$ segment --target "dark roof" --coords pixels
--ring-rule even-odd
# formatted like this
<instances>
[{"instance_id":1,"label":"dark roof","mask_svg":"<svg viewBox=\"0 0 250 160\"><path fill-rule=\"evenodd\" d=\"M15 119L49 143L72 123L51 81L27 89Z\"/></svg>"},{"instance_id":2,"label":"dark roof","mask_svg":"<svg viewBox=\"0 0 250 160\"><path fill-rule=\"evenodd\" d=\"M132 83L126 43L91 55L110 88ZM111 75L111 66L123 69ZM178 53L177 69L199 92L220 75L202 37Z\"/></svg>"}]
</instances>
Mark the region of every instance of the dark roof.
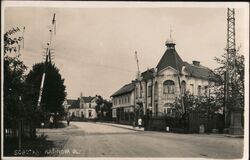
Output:
<instances>
[{"instance_id":1,"label":"dark roof","mask_svg":"<svg viewBox=\"0 0 250 160\"><path fill-rule=\"evenodd\" d=\"M71 108L80 108L80 100L78 98L77 100L73 100L73 104L72 102L71 106L69 106L69 110Z\"/></svg>"},{"instance_id":2,"label":"dark roof","mask_svg":"<svg viewBox=\"0 0 250 160\"><path fill-rule=\"evenodd\" d=\"M157 72L159 72L169 66L179 71L180 73L181 71L181 70L184 64L183 60L182 60L174 48L168 48L160 60L157 66Z\"/></svg>"},{"instance_id":3,"label":"dark roof","mask_svg":"<svg viewBox=\"0 0 250 160\"><path fill-rule=\"evenodd\" d=\"M71 105L75 102L73 101L77 101L78 100L68 99L67 100L67 105Z\"/></svg>"},{"instance_id":4,"label":"dark roof","mask_svg":"<svg viewBox=\"0 0 250 160\"><path fill-rule=\"evenodd\" d=\"M131 82L133 83L130 83L125 85L117 91L112 95L110 96L113 97L121 95L132 92L135 88L135 83Z\"/></svg>"},{"instance_id":5,"label":"dark roof","mask_svg":"<svg viewBox=\"0 0 250 160\"><path fill-rule=\"evenodd\" d=\"M92 97L90 96L88 97L81 97L84 101L84 103L89 103L96 97Z\"/></svg>"},{"instance_id":6,"label":"dark roof","mask_svg":"<svg viewBox=\"0 0 250 160\"><path fill-rule=\"evenodd\" d=\"M152 69L149 69L146 71L142 73L141 72L142 80L147 80L153 78L154 70L154 68L150 68Z\"/></svg>"},{"instance_id":7,"label":"dark roof","mask_svg":"<svg viewBox=\"0 0 250 160\"><path fill-rule=\"evenodd\" d=\"M186 67L186 71L193 77L204 79L212 81L218 82L221 80L220 76L217 75L210 69L201 65L194 65L183 61L176 51L174 47L172 48L168 48L160 60L157 66L157 72L159 72L169 66L179 71L180 74L184 65Z\"/></svg>"},{"instance_id":8,"label":"dark roof","mask_svg":"<svg viewBox=\"0 0 250 160\"><path fill-rule=\"evenodd\" d=\"M185 68L186 66L186 70L190 75L190 76L194 77L208 80L218 82L221 80L220 76L216 75L212 70L206 67L200 65L198 66L184 62Z\"/></svg>"}]
</instances>

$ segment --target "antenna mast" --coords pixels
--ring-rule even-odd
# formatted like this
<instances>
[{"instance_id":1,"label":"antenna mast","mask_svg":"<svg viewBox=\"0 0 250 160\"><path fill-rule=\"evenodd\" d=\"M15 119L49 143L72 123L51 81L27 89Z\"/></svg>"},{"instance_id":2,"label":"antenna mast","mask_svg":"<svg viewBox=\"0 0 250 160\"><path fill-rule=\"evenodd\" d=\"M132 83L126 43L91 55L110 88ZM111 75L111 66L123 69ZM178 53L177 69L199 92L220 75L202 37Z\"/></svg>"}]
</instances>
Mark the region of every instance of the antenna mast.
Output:
<instances>
[{"instance_id":1,"label":"antenna mast","mask_svg":"<svg viewBox=\"0 0 250 160\"><path fill-rule=\"evenodd\" d=\"M225 112L224 110L225 118L225 124L227 125L228 104L228 100L230 95L229 94L230 89L229 86L230 82L229 81L229 77L233 76L234 75L230 75L230 71L229 67L230 60L231 62L234 55L235 57L236 51L235 34L235 12L234 8L228 8L227 11L227 43L226 52L227 50L226 59L226 66L225 83Z\"/></svg>"},{"instance_id":2,"label":"antenna mast","mask_svg":"<svg viewBox=\"0 0 250 160\"><path fill-rule=\"evenodd\" d=\"M46 74L46 70L48 62L51 63L51 55L52 51L51 47L53 34L53 28L54 30L54 34L56 30L56 26L55 23L56 25L55 13L54 13L52 21L52 29L49 30L50 34L49 43L47 43L47 47L45 52L45 56L44 71L42 77L41 84L40 88L38 101L37 106L38 110L40 110L41 100L43 92L44 83Z\"/></svg>"}]
</instances>

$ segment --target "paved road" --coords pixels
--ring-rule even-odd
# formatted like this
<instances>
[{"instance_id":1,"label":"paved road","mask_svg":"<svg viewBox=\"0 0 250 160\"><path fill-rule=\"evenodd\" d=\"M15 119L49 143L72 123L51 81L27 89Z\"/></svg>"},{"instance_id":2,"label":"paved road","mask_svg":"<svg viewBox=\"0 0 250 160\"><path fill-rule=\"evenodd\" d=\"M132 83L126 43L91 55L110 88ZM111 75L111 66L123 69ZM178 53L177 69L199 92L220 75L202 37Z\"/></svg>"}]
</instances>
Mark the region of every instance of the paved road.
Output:
<instances>
[{"instance_id":1,"label":"paved road","mask_svg":"<svg viewBox=\"0 0 250 160\"><path fill-rule=\"evenodd\" d=\"M243 154L243 138L233 138L221 136L192 134L179 134L159 132L148 132L135 131L96 123L78 122L71 122L69 127L61 129L53 129L44 131L48 136L49 139L55 142L57 146L64 148L57 156L70 157L180 157L220 158L241 158Z\"/></svg>"}]
</instances>

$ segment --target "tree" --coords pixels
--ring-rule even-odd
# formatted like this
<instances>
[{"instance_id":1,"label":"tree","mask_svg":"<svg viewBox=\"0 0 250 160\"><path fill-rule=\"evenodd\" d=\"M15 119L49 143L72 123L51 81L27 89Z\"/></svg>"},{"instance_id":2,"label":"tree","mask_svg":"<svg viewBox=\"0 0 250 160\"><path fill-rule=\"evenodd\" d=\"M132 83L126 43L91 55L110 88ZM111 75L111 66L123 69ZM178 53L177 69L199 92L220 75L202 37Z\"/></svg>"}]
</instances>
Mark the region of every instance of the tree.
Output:
<instances>
[{"instance_id":1,"label":"tree","mask_svg":"<svg viewBox=\"0 0 250 160\"><path fill-rule=\"evenodd\" d=\"M16 128L15 127L17 120L22 118L26 116L23 113L25 109L23 103L22 98L24 94L24 81L25 77L24 73L27 68L24 64L20 59L20 44L23 39L23 37L19 36L18 38L17 34L20 30L17 26L17 28L13 28L5 33L4 36L4 128L12 128L15 133Z\"/></svg>"},{"instance_id":2,"label":"tree","mask_svg":"<svg viewBox=\"0 0 250 160\"><path fill-rule=\"evenodd\" d=\"M220 65L219 67L215 69L215 73L221 76L222 78L223 85L220 86L216 88L215 93L220 101L220 103L224 105L225 101L225 93L224 95L225 89L225 82L226 84L225 74L227 70L227 65L228 67L229 74L228 79L228 98L227 105L229 110L231 110L235 108L235 95L237 95L237 98L240 104L240 108L243 109L244 107L244 56L239 53L239 48L235 53L235 55L229 55L227 60L227 53L224 53L221 58L215 57L215 61Z\"/></svg>"},{"instance_id":3,"label":"tree","mask_svg":"<svg viewBox=\"0 0 250 160\"><path fill-rule=\"evenodd\" d=\"M26 93L31 93L29 94L31 95L27 94L27 98L32 98L31 105L37 107L37 104L38 100L41 81L43 72L46 66L46 73L43 91L42 93L41 108L41 112L43 116L44 114L45 121L47 121L49 117L48 116L52 114L56 116L56 118L58 118L63 115L64 115L64 109L63 105L62 105L65 99L66 95L64 81L59 72L59 70L54 64L48 63L39 63L34 65L32 69L27 76L26 81L27 88L31 90Z\"/></svg>"},{"instance_id":4,"label":"tree","mask_svg":"<svg viewBox=\"0 0 250 160\"><path fill-rule=\"evenodd\" d=\"M221 107L221 106L218 102L218 100L216 96L196 96L192 95L188 92L184 94L183 99L184 106L185 110L185 113L188 114L192 112L197 112L202 115L207 117L212 115L218 112ZM179 118L183 116L183 113L181 103L181 98L176 98L176 99L172 105L172 108L175 112L174 117L179 117Z\"/></svg>"},{"instance_id":5,"label":"tree","mask_svg":"<svg viewBox=\"0 0 250 160\"><path fill-rule=\"evenodd\" d=\"M100 96L97 96L96 104L97 104L95 108L98 118L98 119L103 120L111 120L112 116L112 111L111 106L112 108L112 103L104 99L99 95Z\"/></svg>"}]
</instances>

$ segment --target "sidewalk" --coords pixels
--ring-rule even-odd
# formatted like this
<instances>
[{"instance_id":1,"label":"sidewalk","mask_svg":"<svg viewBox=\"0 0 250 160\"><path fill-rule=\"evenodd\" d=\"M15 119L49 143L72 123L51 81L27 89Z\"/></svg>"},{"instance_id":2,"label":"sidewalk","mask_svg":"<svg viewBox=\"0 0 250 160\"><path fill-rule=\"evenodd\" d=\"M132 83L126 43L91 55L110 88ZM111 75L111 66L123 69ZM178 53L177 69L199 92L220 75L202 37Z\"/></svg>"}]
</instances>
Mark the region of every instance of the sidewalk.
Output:
<instances>
[{"instance_id":1,"label":"sidewalk","mask_svg":"<svg viewBox=\"0 0 250 160\"><path fill-rule=\"evenodd\" d=\"M97 123L105 125L117 127L131 130L138 131L144 131L144 130L143 126L142 128L130 126L130 125L119 124L111 123L99 122L95 122ZM223 134L208 133L210 134L203 133L205 134L192 133L200 136L208 136L223 137L238 138L244 138L244 135L237 135ZM169 132L165 132L166 133L179 134L177 133ZM161 133L165 133L163 132L161 132ZM193 134L188 134L191 135Z\"/></svg>"},{"instance_id":2,"label":"sidewalk","mask_svg":"<svg viewBox=\"0 0 250 160\"><path fill-rule=\"evenodd\" d=\"M134 126L120 124L110 123L100 122L96 122L96 123L105 125L117 127L131 130L138 131L144 131L144 128L143 127L139 128L138 126L136 127L132 127Z\"/></svg>"}]
</instances>

